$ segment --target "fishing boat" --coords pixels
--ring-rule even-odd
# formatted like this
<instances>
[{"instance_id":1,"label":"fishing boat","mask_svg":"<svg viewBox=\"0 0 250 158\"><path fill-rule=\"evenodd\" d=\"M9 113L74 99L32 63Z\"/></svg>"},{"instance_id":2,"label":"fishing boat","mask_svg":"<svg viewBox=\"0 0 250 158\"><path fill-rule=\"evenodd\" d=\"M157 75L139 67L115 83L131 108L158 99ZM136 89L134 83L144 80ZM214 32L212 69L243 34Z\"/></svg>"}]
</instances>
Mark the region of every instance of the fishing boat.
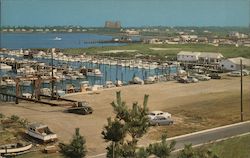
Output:
<instances>
[{"instance_id":1,"label":"fishing boat","mask_svg":"<svg viewBox=\"0 0 250 158\"><path fill-rule=\"evenodd\" d=\"M28 127L27 134L32 137L37 139L43 142L52 142L57 140L57 135L50 130L47 125L34 123L34 124L29 125Z\"/></svg>"},{"instance_id":2,"label":"fishing boat","mask_svg":"<svg viewBox=\"0 0 250 158\"><path fill-rule=\"evenodd\" d=\"M30 149L31 149L32 145L33 144L25 144L27 145L20 143L15 143L17 144L13 144L1 145L0 148L0 155L10 155L14 154L12 155L17 155L27 151Z\"/></svg>"}]
</instances>

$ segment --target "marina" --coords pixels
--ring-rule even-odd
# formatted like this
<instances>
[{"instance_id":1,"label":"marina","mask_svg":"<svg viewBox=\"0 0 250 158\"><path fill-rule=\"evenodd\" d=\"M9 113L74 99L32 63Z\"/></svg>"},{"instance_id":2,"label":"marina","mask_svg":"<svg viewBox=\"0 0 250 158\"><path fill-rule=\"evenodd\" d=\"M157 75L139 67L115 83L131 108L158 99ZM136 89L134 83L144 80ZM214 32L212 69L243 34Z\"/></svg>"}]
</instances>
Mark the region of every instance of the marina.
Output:
<instances>
[{"instance_id":1,"label":"marina","mask_svg":"<svg viewBox=\"0 0 250 158\"><path fill-rule=\"evenodd\" d=\"M61 96L66 93L70 93L82 91L86 91L112 87L112 85L120 86L130 84L137 84L152 83L158 81L165 81L172 75L176 74L178 67L174 64L170 65L167 63L160 63L137 58L131 59L122 59L107 57L103 58L99 57L82 55L73 56L69 55L65 55L61 52L56 52L54 48L47 52L41 51L34 53L22 49L20 50L4 51L0 52L0 60L1 66L0 75L1 79L0 82L2 90L10 94L14 94L21 95L27 93L32 95L37 87L41 87L41 94L48 95L55 93L55 95ZM39 78L40 81L39 86L35 85L35 81ZM16 91L18 78L18 88L20 85L20 91ZM135 80L140 80L144 82L132 82Z\"/></svg>"}]
</instances>

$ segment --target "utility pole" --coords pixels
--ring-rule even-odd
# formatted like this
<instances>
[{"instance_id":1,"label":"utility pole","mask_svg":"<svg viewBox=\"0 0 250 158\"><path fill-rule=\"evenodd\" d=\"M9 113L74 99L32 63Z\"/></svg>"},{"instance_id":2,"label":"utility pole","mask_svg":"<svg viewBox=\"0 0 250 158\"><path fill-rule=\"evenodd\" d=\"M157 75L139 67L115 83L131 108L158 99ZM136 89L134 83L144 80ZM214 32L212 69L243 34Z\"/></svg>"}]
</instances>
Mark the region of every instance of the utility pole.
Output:
<instances>
[{"instance_id":1,"label":"utility pole","mask_svg":"<svg viewBox=\"0 0 250 158\"><path fill-rule=\"evenodd\" d=\"M242 59L240 59L240 63L241 75L241 122L243 122L243 79L242 66Z\"/></svg>"},{"instance_id":2,"label":"utility pole","mask_svg":"<svg viewBox=\"0 0 250 158\"><path fill-rule=\"evenodd\" d=\"M2 21L2 15L3 17L2 12L3 14L2 7L2 0L0 0L0 48L2 48L2 32L3 30L2 26L3 28Z\"/></svg>"},{"instance_id":3,"label":"utility pole","mask_svg":"<svg viewBox=\"0 0 250 158\"><path fill-rule=\"evenodd\" d=\"M51 53L51 57L52 71L52 79L51 83L53 84L51 84L52 86L51 90L52 88L51 97L52 101L53 100L54 96L54 76L53 67L54 69L53 64L53 57L54 49L53 47Z\"/></svg>"}]
</instances>

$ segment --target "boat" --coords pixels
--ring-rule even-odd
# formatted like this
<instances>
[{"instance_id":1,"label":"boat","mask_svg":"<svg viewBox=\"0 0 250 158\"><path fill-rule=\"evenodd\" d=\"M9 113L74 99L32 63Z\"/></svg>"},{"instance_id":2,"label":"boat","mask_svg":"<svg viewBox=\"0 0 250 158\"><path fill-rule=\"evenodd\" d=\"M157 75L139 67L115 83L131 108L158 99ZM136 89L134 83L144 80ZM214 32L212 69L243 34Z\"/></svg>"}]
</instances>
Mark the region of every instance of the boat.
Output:
<instances>
[{"instance_id":1,"label":"boat","mask_svg":"<svg viewBox=\"0 0 250 158\"><path fill-rule=\"evenodd\" d=\"M0 63L0 70L6 70L7 71L12 70L12 66L6 65L8 64Z\"/></svg>"},{"instance_id":2,"label":"boat","mask_svg":"<svg viewBox=\"0 0 250 158\"><path fill-rule=\"evenodd\" d=\"M5 81L1 80L0 81L0 87L8 86L7 85L7 83Z\"/></svg>"},{"instance_id":3,"label":"boat","mask_svg":"<svg viewBox=\"0 0 250 158\"><path fill-rule=\"evenodd\" d=\"M0 155L17 155L27 151L30 149L31 149L32 145L33 144L25 144L27 145L20 143L15 143L17 144L13 144L1 145L0 148Z\"/></svg>"},{"instance_id":4,"label":"boat","mask_svg":"<svg viewBox=\"0 0 250 158\"><path fill-rule=\"evenodd\" d=\"M52 39L58 41L63 39L59 37L58 37L54 37L56 38Z\"/></svg>"},{"instance_id":5,"label":"boat","mask_svg":"<svg viewBox=\"0 0 250 158\"><path fill-rule=\"evenodd\" d=\"M32 137L37 139L45 143L48 142L52 142L57 140L57 135L50 130L47 125L35 123L34 124L30 124L28 127L27 134Z\"/></svg>"},{"instance_id":6,"label":"boat","mask_svg":"<svg viewBox=\"0 0 250 158\"><path fill-rule=\"evenodd\" d=\"M103 75L99 69L88 69L87 74L87 76L102 77Z\"/></svg>"},{"instance_id":7,"label":"boat","mask_svg":"<svg viewBox=\"0 0 250 158\"><path fill-rule=\"evenodd\" d=\"M20 85L25 86L30 86L32 82L33 81L27 80L22 80L20 83Z\"/></svg>"},{"instance_id":8,"label":"boat","mask_svg":"<svg viewBox=\"0 0 250 158\"><path fill-rule=\"evenodd\" d=\"M7 86L15 86L16 84L16 82L12 79L5 79L7 80L3 80L6 82Z\"/></svg>"}]
</instances>

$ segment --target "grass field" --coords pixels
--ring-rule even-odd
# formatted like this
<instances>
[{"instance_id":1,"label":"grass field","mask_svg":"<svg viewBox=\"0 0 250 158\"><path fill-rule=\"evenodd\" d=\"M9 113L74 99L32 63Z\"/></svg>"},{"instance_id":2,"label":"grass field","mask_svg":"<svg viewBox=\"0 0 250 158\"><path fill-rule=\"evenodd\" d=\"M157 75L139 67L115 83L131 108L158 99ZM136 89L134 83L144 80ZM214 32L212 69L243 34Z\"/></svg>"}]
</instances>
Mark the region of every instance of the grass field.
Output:
<instances>
[{"instance_id":1,"label":"grass field","mask_svg":"<svg viewBox=\"0 0 250 158\"><path fill-rule=\"evenodd\" d=\"M205 145L194 149L194 150L207 149L211 151L216 154L219 158L249 158L250 156L250 134L242 136L232 138L218 142L217 142L210 144ZM171 158L177 158L178 153L173 153L171 156Z\"/></svg>"},{"instance_id":2,"label":"grass field","mask_svg":"<svg viewBox=\"0 0 250 158\"><path fill-rule=\"evenodd\" d=\"M174 107L167 108L163 111L167 111L173 114L178 118L181 118L181 120L176 120L179 122L173 126L162 126L155 128L149 133L149 137L153 139L159 140L162 134L165 133L170 136L175 136L202 130L216 127L229 124L235 123L240 121L240 98L238 93L232 92L219 92L221 93L216 93L204 95L196 102L185 104L185 108L181 105ZM243 98L244 112L245 113L244 118L246 120L250 120L250 110L248 104L250 100L247 93ZM184 100L187 99L183 97Z\"/></svg>"},{"instance_id":3,"label":"grass field","mask_svg":"<svg viewBox=\"0 0 250 158\"><path fill-rule=\"evenodd\" d=\"M218 52L223 54L225 58L242 56L243 57L250 58L250 51L249 47L237 47L229 45L220 46L216 47L211 45L205 44L181 44L176 45L162 44L128 44L130 45L122 46L98 47L86 48L65 49L64 52L68 54L79 54L83 53L90 54L95 54L111 56L119 56L132 57L136 54L139 53L147 55L154 55L158 57L163 58L166 56L171 57L175 57L178 52L183 51L191 51L212 52ZM104 51L108 51L109 50L137 50L137 52L130 53L104 54L100 52ZM153 50L149 48L170 48L172 49L164 50Z\"/></svg>"},{"instance_id":4,"label":"grass field","mask_svg":"<svg viewBox=\"0 0 250 158\"><path fill-rule=\"evenodd\" d=\"M250 134L248 135L247 135L230 139L220 142L209 145L209 148L221 158L249 158L250 156Z\"/></svg>"}]
</instances>

